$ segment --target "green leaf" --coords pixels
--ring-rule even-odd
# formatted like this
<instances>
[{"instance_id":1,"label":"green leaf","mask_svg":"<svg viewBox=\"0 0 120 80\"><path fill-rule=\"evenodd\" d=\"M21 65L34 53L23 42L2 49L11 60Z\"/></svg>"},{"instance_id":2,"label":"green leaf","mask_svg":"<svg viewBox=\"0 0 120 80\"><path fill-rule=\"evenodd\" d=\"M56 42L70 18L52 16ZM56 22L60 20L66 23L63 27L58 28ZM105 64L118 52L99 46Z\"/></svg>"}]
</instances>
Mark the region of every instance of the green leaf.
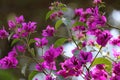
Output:
<instances>
[{"instance_id":1,"label":"green leaf","mask_svg":"<svg viewBox=\"0 0 120 80\"><path fill-rule=\"evenodd\" d=\"M62 7L62 11L64 11L64 12L68 10L68 9L64 7L63 9Z\"/></svg>"},{"instance_id":2,"label":"green leaf","mask_svg":"<svg viewBox=\"0 0 120 80\"><path fill-rule=\"evenodd\" d=\"M35 39L30 39L28 44L30 45L31 44L37 41L33 40Z\"/></svg>"},{"instance_id":3,"label":"green leaf","mask_svg":"<svg viewBox=\"0 0 120 80\"><path fill-rule=\"evenodd\" d=\"M86 24L82 22L75 22L73 25L73 27L78 26L86 26Z\"/></svg>"},{"instance_id":4,"label":"green leaf","mask_svg":"<svg viewBox=\"0 0 120 80\"><path fill-rule=\"evenodd\" d=\"M65 38L61 38L57 40L54 44L55 48L56 47L60 46L66 41L68 40Z\"/></svg>"},{"instance_id":5,"label":"green leaf","mask_svg":"<svg viewBox=\"0 0 120 80\"><path fill-rule=\"evenodd\" d=\"M46 21L54 11L52 10L48 12L46 16Z\"/></svg>"},{"instance_id":6,"label":"green leaf","mask_svg":"<svg viewBox=\"0 0 120 80\"><path fill-rule=\"evenodd\" d=\"M14 39L11 44L11 46L12 46L19 41L21 40L19 39Z\"/></svg>"},{"instance_id":7,"label":"green leaf","mask_svg":"<svg viewBox=\"0 0 120 80\"><path fill-rule=\"evenodd\" d=\"M101 8L105 8L106 7L104 2L102 2L102 3L98 5L99 9Z\"/></svg>"},{"instance_id":8,"label":"green leaf","mask_svg":"<svg viewBox=\"0 0 120 80\"><path fill-rule=\"evenodd\" d=\"M79 41L78 46L82 48L82 42L80 42Z\"/></svg>"},{"instance_id":9,"label":"green leaf","mask_svg":"<svg viewBox=\"0 0 120 80\"><path fill-rule=\"evenodd\" d=\"M112 64L108 59L101 57L97 58L96 58L91 66L94 66L98 64L105 64L106 67L104 68L109 72L110 72L112 68Z\"/></svg>"},{"instance_id":10,"label":"green leaf","mask_svg":"<svg viewBox=\"0 0 120 80\"><path fill-rule=\"evenodd\" d=\"M0 70L0 80L18 80L16 75L13 75L11 71L7 70Z\"/></svg>"},{"instance_id":11,"label":"green leaf","mask_svg":"<svg viewBox=\"0 0 120 80\"><path fill-rule=\"evenodd\" d=\"M34 58L35 57L35 53L34 48L31 48L31 54Z\"/></svg>"},{"instance_id":12,"label":"green leaf","mask_svg":"<svg viewBox=\"0 0 120 80\"><path fill-rule=\"evenodd\" d=\"M61 3L57 6L61 7L65 7L66 5L62 3Z\"/></svg>"},{"instance_id":13,"label":"green leaf","mask_svg":"<svg viewBox=\"0 0 120 80\"><path fill-rule=\"evenodd\" d=\"M58 29L63 22L61 19L57 21L55 25L55 29Z\"/></svg>"},{"instance_id":14,"label":"green leaf","mask_svg":"<svg viewBox=\"0 0 120 80\"><path fill-rule=\"evenodd\" d=\"M32 80L35 75L39 73L38 71L33 71L29 74L28 79L28 80Z\"/></svg>"}]
</instances>

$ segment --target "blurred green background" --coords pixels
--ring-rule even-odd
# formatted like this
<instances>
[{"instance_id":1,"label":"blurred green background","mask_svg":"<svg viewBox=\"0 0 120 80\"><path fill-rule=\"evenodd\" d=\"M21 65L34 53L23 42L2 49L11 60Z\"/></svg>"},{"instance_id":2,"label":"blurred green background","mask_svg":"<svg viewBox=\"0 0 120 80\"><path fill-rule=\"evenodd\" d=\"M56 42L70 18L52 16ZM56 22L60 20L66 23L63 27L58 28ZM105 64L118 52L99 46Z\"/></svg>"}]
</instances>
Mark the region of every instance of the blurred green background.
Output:
<instances>
[{"instance_id":1,"label":"blurred green background","mask_svg":"<svg viewBox=\"0 0 120 80\"><path fill-rule=\"evenodd\" d=\"M59 1L68 5L68 7L72 8L73 9L81 7L85 7L84 8L88 7L92 5L92 0L0 0L0 26L2 29L3 25L7 30L8 28L7 20L11 19L11 17L16 15L17 16L24 15L26 21L36 21L37 23L37 31L38 31L35 35L35 36L39 36L41 33L42 29L44 29L46 25L51 24L52 24L52 21L46 21L45 18L46 14L49 10L48 7L50 6L51 2L58 1ZM19 69L14 70L14 69L12 70L0 70L0 80L19 80L19 78L24 78L23 80L26 78L27 79L24 75L21 74ZM114 9L115 9L119 10L120 8L120 0L103 0L106 4L106 13L107 11L106 15L108 16L110 12ZM7 55L7 54L11 49L10 45L7 39L3 40L0 40L0 56L1 58L6 55Z\"/></svg>"}]
</instances>

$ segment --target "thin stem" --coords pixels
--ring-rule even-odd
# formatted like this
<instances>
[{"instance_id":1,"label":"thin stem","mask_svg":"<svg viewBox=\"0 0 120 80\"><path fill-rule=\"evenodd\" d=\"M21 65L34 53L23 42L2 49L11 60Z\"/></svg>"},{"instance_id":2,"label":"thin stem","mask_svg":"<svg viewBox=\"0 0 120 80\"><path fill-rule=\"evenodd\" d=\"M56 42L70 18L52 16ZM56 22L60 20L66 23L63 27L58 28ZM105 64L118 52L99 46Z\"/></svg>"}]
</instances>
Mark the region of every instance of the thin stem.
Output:
<instances>
[{"instance_id":1,"label":"thin stem","mask_svg":"<svg viewBox=\"0 0 120 80\"><path fill-rule=\"evenodd\" d=\"M38 63L38 64L41 68L43 73L44 73L46 76L48 72L44 69L42 67L38 60L36 60L36 58L32 56L33 60L37 63Z\"/></svg>"},{"instance_id":2,"label":"thin stem","mask_svg":"<svg viewBox=\"0 0 120 80\"><path fill-rule=\"evenodd\" d=\"M107 27L114 28L120 30L120 28L116 27L113 26L107 23L105 23L109 26Z\"/></svg>"},{"instance_id":3,"label":"thin stem","mask_svg":"<svg viewBox=\"0 0 120 80\"><path fill-rule=\"evenodd\" d=\"M44 73L46 76L48 72L44 69L42 67L40 63L34 58L33 59L37 64L38 62L38 64L41 68L43 73Z\"/></svg>"},{"instance_id":4,"label":"thin stem","mask_svg":"<svg viewBox=\"0 0 120 80\"><path fill-rule=\"evenodd\" d=\"M81 77L85 80L85 77L81 75Z\"/></svg>"},{"instance_id":5,"label":"thin stem","mask_svg":"<svg viewBox=\"0 0 120 80\"><path fill-rule=\"evenodd\" d=\"M85 65L84 66L89 73L89 68Z\"/></svg>"},{"instance_id":6,"label":"thin stem","mask_svg":"<svg viewBox=\"0 0 120 80\"><path fill-rule=\"evenodd\" d=\"M41 68L43 73L44 73L46 76L48 72L44 69L42 67L38 60L37 61L35 57L31 55L33 60L37 63L38 63ZM32 54L32 52L31 52L29 44L30 37L29 35L26 39L26 43L28 51ZM42 52L43 54L43 51Z\"/></svg>"},{"instance_id":7,"label":"thin stem","mask_svg":"<svg viewBox=\"0 0 120 80\"><path fill-rule=\"evenodd\" d=\"M91 78L91 77L89 69L85 64L84 66L86 69L88 73L90 80Z\"/></svg>"},{"instance_id":8,"label":"thin stem","mask_svg":"<svg viewBox=\"0 0 120 80\"><path fill-rule=\"evenodd\" d=\"M105 58L107 58L112 61L115 62L117 62L111 58L107 56L103 56L101 51L100 50L101 55Z\"/></svg>"},{"instance_id":9,"label":"thin stem","mask_svg":"<svg viewBox=\"0 0 120 80\"><path fill-rule=\"evenodd\" d=\"M109 59L114 62L117 62L115 61L109 57L107 56L103 56Z\"/></svg>"},{"instance_id":10,"label":"thin stem","mask_svg":"<svg viewBox=\"0 0 120 80\"><path fill-rule=\"evenodd\" d=\"M69 37L70 37L77 47L79 49L80 49L74 38L72 34L72 32L70 28L70 26L65 24L66 25ZM63 16L63 18L64 18L64 17Z\"/></svg>"},{"instance_id":11,"label":"thin stem","mask_svg":"<svg viewBox=\"0 0 120 80\"><path fill-rule=\"evenodd\" d=\"M81 77L85 80L86 75L82 72L80 73L82 73ZM90 75L89 78L88 76L89 80L91 80ZM83 76L82 77L82 75L83 75Z\"/></svg>"},{"instance_id":12,"label":"thin stem","mask_svg":"<svg viewBox=\"0 0 120 80\"><path fill-rule=\"evenodd\" d=\"M102 46L101 46L98 52L95 56L89 67L89 69L90 69L93 63L97 57L100 52L102 48Z\"/></svg>"},{"instance_id":13,"label":"thin stem","mask_svg":"<svg viewBox=\"0 0 120 80\"><path fill-rule=\"evenodd\" d=\"M73 31L69 30L70 32L71 38L73 42L74 42L78 49L80 49L74 38L72 34L72 32Z\"/></svg>"}]
</instances>

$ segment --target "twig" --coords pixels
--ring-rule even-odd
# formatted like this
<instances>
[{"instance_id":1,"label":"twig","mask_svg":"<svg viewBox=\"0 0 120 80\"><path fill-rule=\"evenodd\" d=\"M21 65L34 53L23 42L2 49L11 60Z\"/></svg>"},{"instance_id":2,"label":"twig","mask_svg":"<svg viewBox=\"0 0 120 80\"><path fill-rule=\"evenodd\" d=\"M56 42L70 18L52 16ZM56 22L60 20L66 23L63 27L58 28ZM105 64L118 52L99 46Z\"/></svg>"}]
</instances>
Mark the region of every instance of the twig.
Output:
<instances>
[{"instance_id":1,"label":"twig","mask_svg":"<svg viewBox=\"0 0 120 80\"><path fill-rule=\"evenodd\" d=\"M89 70L90 68L98 55L100 52L102 48L102 46L101 46L98 52L94 58L92 62L89 67Z\"/></svg>"},{"instance_id":2,"label":"twig","mask_svg":"<svg viewBox=\"0 0 120 80\"><path fill-rule=\"evenodd\" d=\"M107 23L105 23L109 26L107 27L114 28L120 30L120 28L116 27L113 26Z\"/></svg>"},{"instance_id":3,"label":"twig","mask_svg":"<svg viewBox=\"0 0 120 80\"><path fill-rule=\"evenodd\" d=\"M72 41L74 42L78 49L80 49L80 48L76 42L72 34L71 30L69 30L70 32Z\"/></svg>"},{"instance_id":4,"label":"twig","mask_svg":"<svg viewBox=\"0 0 120 80\"><path fill-rule=\"evenodd\" d=\"M84 66L86 69L88 73L90 80L91 78L91 77L89 69L85 64Z\"/></svg>"}]
</instances>

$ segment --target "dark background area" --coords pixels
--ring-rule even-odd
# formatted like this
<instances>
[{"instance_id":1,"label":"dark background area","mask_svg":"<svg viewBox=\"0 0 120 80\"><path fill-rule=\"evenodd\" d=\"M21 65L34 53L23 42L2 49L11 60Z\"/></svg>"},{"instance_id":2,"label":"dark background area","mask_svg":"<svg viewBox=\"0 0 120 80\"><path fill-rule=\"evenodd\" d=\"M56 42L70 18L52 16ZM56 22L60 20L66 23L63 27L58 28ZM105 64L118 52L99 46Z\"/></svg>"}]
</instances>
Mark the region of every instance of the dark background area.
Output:
<instances>
[{"instance_id":1,"label":"dark background area","mask_svg":"<svg viewBox=\"0 0 120 80\"><path fill-rule=\"evenodd\" d=\"M75 8L75 7L79 8L77 7L87 7L91 6L92 1L90 0L0 0L0 26L4 25L7 26L7 20L10 15L14 14L19 16L20 15L24 15L26 20L28 21L29 20L37 21L39 25L42 25L43 27L43 23L45 26L44 22L45 24L46 22L44 18L48 10L49 5L50 7L51 2L58 1L59 1L66 4L71 7ZM113 8L118 9L120 8L119 3L120 5L120 0L104 0L105 4L106 2L107 8Z\"/></svg>"}]
</instances>

